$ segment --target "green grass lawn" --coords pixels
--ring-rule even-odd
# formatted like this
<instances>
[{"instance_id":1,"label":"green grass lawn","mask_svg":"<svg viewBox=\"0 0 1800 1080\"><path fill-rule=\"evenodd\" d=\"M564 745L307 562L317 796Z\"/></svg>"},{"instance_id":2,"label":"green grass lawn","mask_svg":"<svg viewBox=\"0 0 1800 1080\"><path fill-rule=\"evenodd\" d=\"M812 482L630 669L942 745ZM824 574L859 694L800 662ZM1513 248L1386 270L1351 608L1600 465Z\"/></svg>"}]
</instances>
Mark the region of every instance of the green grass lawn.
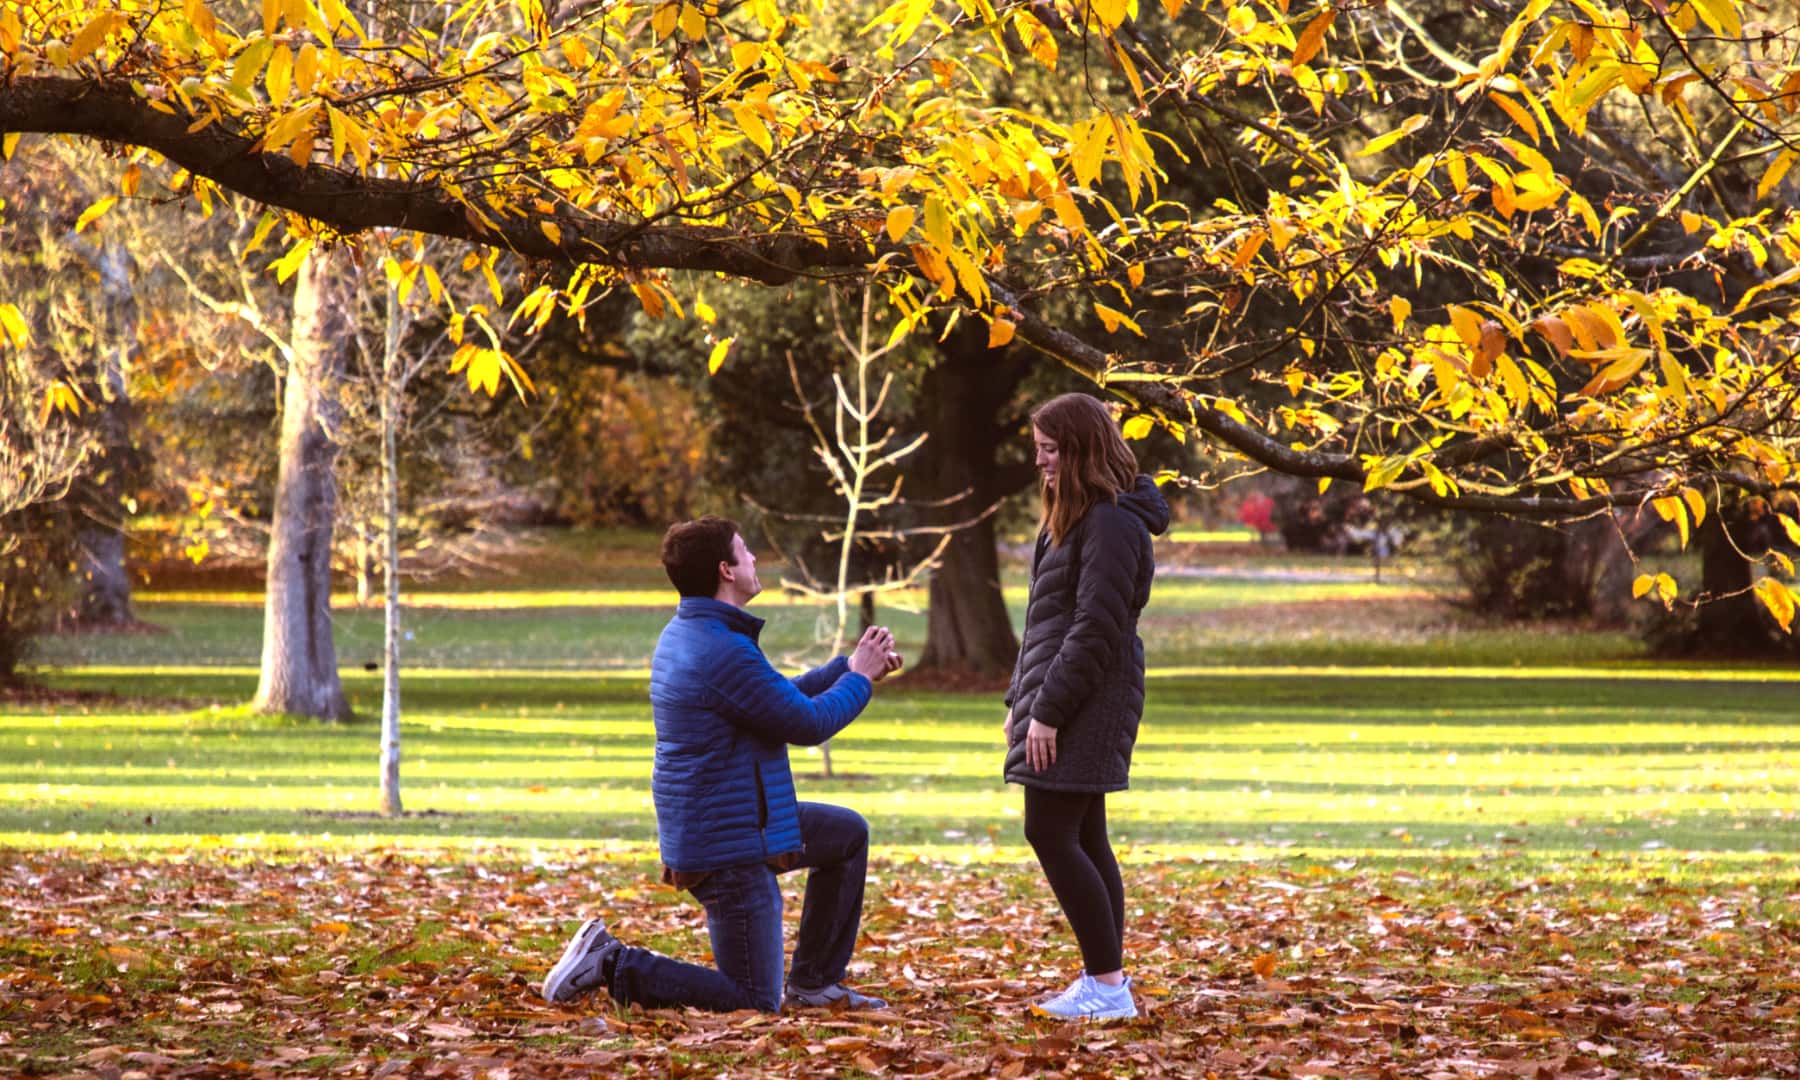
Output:
<instances>
[{"instance_id":1,"label":"green grass lawn","mask_svg":"<svg viewBox=\"0 0 1800 1080\"><path fill-rule=\"evenodd\" d=\"M1734 876L1800 866L1800 733L1791 722L1799 680L1766 673L1611 673L1595 671L1366 672L1228 669L1153 678L1130 791L1109 801L1113 832L1129 858L1516 859L1583 861L1596 855ZM376 731L369 722L332 727L244 716L238 708L15 708L0 719L0 846L169 850L212 847L298 851L378 845L596 851L649 859L655 831L648 786L653 738L642 680L622 676L466 672L417 676L405 688L404 819L373 817ZM817 751L796 750L804 796L851 805L871 819L879 846L953 857L1022 859L1017 792L998 782L1000 705L988 696L888 691L833 746L834 778L821 777ZM184 674L138 685L234 702L253 689L250 676ZM115 685L111 678L70 674L58 681L70 686ZM351 680L362 701L374 699L373 677Z\"/></svg>"},{"instance_id":2,"label":"green grass lawn","mask_svg":"<svg viewBox=\"0 0 1800 1080\"><path fill-rule=\"evenodd\" d=\"M1380 584L1361 560L1294 559L1232 544L1216 562L1190 537L1169 547L1143 631L1153 669L1131 791L1111 799L1110 820L1128 859L1547 860L1614 859L1739 875L1793 858L1800 833L1795 671L1655 666L1626 634L1491 625L1441 602L1442 576L1418 561L1389 568ZM648 533L557 534L512 577L428 584L408 593L403 684L406 818L374 818L376 730L368 721L335 727L247 716L240 705L253 691L261 618L256 596L191 580L138 596L139 613L162 632L49 638L42 653L52 686L121 696L0 711L0 845L157 851L195 847L291 851L383 845L599 852L634 860L654 857L649 781L652 737L644 677L649 651L672 606ZM885 850L1022 861L1017 791L999 783L998 697L910 690L903 680L883 688L864 718L833 742L830 779L816 750L794 751L805 794L862 810ZM364 717L379 711L379 612L338 608L335 636L350 698ZM756 607L769 620L764 647L789 669L821 660L819 612L772 588ZM916 654L925 631L916 595L883 609L905 650ZM1017 622L1026 581L1014 563L1006 590Z\"/></svg>"}]
</instances>

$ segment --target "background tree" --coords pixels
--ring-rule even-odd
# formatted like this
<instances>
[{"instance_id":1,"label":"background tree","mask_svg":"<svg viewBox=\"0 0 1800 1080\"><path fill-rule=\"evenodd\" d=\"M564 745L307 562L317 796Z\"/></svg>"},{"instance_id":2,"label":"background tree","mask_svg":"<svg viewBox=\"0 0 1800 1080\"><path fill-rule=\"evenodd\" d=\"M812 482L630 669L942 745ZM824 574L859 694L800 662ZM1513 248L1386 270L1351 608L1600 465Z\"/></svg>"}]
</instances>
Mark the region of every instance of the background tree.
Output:
<instances>
[{"instance_id":1,"label":"background tree","mask_svg":"<svg viewBox=\"0 0 1800 1080\"><path fill-rule=\"evenodd\" d=\"M8 77L0 94L0 129L71 132L151 148L182 166L188 187L222 184L345 231L398 224L576 267L564 285L527 294L524 307L581 306L597 287L629 288L652 314L686 309L664 270L708 270L777 283L804 272L876 274L910 329L957 308L1129 398L1142 415L1128 424L1211 438L1270 468L1454 508L1570 518L1717 486L1766 495L1793 486L1796 288L1793 200L1780 198L1796 153L1795 23L1732 0L1599 7L1539 0L1445 44L1396 11L1167 0L1160 14L1131 3L895 3L876 16L857 58L815 51L811 5L770 0L715 11L678 3L556 9L476 2L393 50L334 2L267 6L258 38L201 3L139 16L40 0L0 26ZM1630 204L1596 204L1579 185L1627 156L1606 143L1602 126L1630 106L1648 115L1637 132L1671 131L1672 174L1647 168ZM1023 65L1055 66L1083 88L1081 104L1051 116L994 107L985 83ZM1204 155L1231 163L1232 189L1203 207L1160 198L1174 163ZM1287 386L1291 402L1273 407L1231 392L1247 376ZM1725 282L1723 297L1685 289L1670 267ZM1793 591L1779 581L1758 595L1791 618ZM1279 333L1260 332L1242 313L1280 310ZM1076 297L1092 320L1045 317ZM1452 74L1419 71L1421 49ZM1555 263L1556 287L1540 288L1546 258Z\"/></svg>"}]
</instances>

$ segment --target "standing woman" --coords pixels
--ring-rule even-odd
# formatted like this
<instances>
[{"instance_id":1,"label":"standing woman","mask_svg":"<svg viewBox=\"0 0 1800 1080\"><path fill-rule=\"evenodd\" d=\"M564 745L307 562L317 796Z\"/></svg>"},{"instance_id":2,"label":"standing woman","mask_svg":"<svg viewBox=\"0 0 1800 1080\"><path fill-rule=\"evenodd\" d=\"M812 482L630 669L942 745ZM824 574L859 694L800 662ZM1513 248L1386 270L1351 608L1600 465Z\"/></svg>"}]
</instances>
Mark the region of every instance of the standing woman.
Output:
<instances>
[{"instance_id":1,"label":"standing woman","mask_svg":"<svg viewBox=\"0 0 1800 1080\"><path fill-rule=\"evenodd\" d=\"M1106 832L1105 794L1128 787L1129 764L1144 704L1144 649L1137 633L1138 616L1148 599L1154 571L1152 536L1166 530L1170 510L1150 477L1141 474L1110 413L1100 400L1070 393L1048 401L1031 414L1036 463L1041 473L1042 527L1035 548L1021 651L1007 697L1005 779L1025 788L1024 830L1080 947L1085 971L1065 991L1033 1008L1048 1016L1100 1019L1137 1016L1122 953L1125 906L1121 875Z\"/></svg>"}]
</instances>

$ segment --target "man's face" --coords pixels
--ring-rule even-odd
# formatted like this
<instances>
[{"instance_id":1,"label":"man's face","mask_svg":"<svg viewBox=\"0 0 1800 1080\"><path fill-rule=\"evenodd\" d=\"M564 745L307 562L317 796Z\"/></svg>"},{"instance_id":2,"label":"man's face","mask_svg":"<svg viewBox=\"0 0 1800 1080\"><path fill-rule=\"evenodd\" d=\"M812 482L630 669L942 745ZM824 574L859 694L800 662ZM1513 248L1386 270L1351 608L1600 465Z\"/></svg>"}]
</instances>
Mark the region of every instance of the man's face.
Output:
<instances>
[{"instance_id":1,"label":"man's face","mask_svg":"<svg viewBox=\"0 0 1800 1080\"><path fill-rule=\"evenodd\" d=\"M734 534L732 541L732 561L721 564L721 592L731 594L723 598L742 607L763 590L756 573L756 559L739 534Z\"/></svg>"}]
</instances>

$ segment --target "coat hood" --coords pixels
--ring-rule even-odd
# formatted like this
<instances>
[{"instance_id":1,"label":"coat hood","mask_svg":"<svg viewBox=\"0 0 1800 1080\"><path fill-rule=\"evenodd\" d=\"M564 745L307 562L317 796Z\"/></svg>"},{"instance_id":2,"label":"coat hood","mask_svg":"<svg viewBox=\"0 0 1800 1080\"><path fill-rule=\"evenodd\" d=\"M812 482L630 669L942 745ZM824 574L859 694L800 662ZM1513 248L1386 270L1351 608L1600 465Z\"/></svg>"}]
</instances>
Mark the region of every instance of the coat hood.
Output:
<instances>
[{"instance_id":1,"label":"coat hood","mask_svg":"<svg viewBox=\"0 0 1800 1080\"><path fill-rule=\"evenodd\" d=\"M1133 513L1143 521L1151 535L1160 536L1165 532L1170 522L1170 508L1153 479L1145 474L1139 474L1132 490L1119 493L1117 497L1117 505Z\"/></svg>"}]
</instances>

